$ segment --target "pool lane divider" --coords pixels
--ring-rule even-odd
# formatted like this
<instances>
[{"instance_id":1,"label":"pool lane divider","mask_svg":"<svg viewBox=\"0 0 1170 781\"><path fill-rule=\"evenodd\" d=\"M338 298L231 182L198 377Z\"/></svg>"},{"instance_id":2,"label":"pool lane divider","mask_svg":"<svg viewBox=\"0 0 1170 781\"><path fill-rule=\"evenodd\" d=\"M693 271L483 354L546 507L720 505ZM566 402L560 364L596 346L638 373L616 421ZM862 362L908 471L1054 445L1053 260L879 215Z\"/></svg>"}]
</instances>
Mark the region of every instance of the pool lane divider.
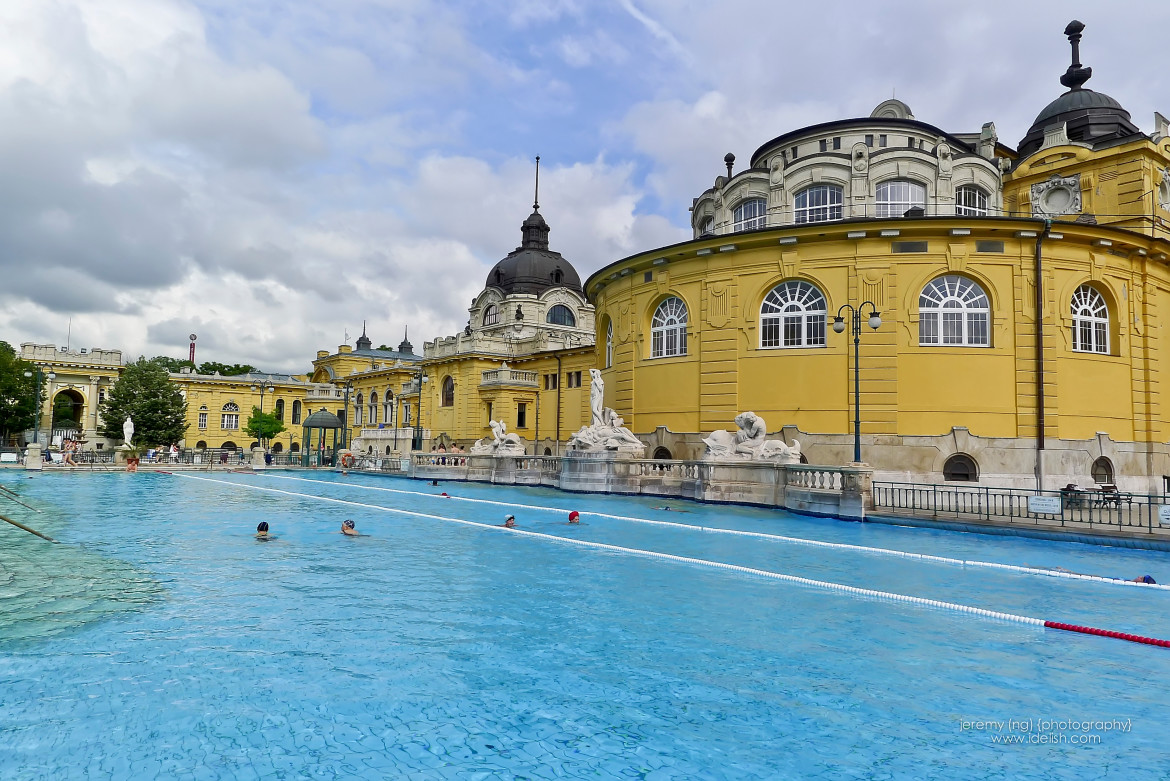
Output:
<instances>
[{"instance_id":1,"label":"pool lane divider","mask_svg":"<svg viewBox=\"0 0 1170 781\"><path fill-rule=\"evenodd\" d=\"M174 473L174 477L220 484L257 491L369 509L389 513L449 522L481 529L514 534L552 542L641 557L658 559L736 572L814 588L881 600L925 606L1009 622L1063 630L1170 648L1170 641L1113 631L1067 624L971 606L824 581L722 562L571 538L490 524L329 497L301 493L279 489L191 475Z\"/></svg>"},{"instance_id":2,"label":"pool lane divider","mask_svg":"<svg viewBox=\"0 0 1170 781\"><path fill-rule=\"evenodd\" d=\"M758 538L777 542L890 556L966 567L994 569L1032 575L1170 591L1170 585L1139 583L1122 579L1024 566L915 553L878 547L832 542L765 533L656 520L590 511L579 511L582 515L710 533ZM267 478L313 483L330 486L342 486L367 490L436 498L448 498L460 501L542 511L565 512L570 510L554 507L529 505L474 498L453 496L441 497L427 492L409 491L345 482L317 480L279 475L263 474Z\"/></svg>"}]
</instances>

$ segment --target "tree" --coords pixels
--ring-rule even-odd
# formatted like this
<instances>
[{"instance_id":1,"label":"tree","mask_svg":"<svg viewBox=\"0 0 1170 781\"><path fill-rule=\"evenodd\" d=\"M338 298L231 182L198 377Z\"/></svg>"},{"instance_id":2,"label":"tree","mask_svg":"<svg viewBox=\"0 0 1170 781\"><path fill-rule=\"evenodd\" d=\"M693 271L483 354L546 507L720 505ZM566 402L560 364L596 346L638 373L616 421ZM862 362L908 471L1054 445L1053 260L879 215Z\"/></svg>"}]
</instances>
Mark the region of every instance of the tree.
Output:
<instances>
[{"instance_id":1,"label":"tree","mask_svg":"<svg viewBox=\"0 0 1170 781\"><path fill-rule=\"evenodd\" d=\"M133 439L136 444L161 445L175 443L184 438L186 429L187 404L178 387L170 382L167 369L153 361L140 357L137 361L126 366L121 377L111 389L101 407L102 425L100 432L105 438L123 439L123 423L128 416L132 419L135 429Z\"/></svg>"},{"instance_id":2,"label":"tree","mask_svg":"<svg viewBox=\"0 0 1170 781\"><path fill-rule=\"evenodd\" d=\"M177 373L186 368L194 369L195 365L190 360L174 358L166 356L155 356L151 361L157 363L165 368L170 372Z\"/></svg>"},{"instance_id":3,"label":"tree","mask_svg":"<svg viewBox=\"0 0 1170 781\"><path fill-rule=\"evenodd\" d=\"M209 361L199 364L198 372L202 374L213 374L218 371L223 376L235 376L259 371L256 367L246 364L232 364L230 365L222 363Z\"/></svg>"},{"instance_id":4,"label":"tree","mask_svg":"<svg viewBox=\"0 0 1170 781\"><path fill-rule=\"evenodd\" d=\"M262 413L258 407L253 406L251 415L244 426L243 431L258 441L268 440L286 430L284 423L278 419L274 413Z\"/></svg>"},{"instance_id":5,"label":"tree","mask_svg":"<svg viewBox=\"0 0 1170 781\"><path fill-rule=\"evenodd\" d=\"M55 398L53 406L52 422L53 428L77 428L77 423L74 412L74 404L73 400L63 393Z\"/></svg>"},{"instance_id":6,"label":"tree","mask_svg":"<svg viewBox=\"0 0 1170 781\"><path fill-rule=\"evenodd\" d=\"M0 340L0 443L6 442L11 434L32 428L36 423L36 387L35 366L19 358L14 348L6 342ZM24 371L28 371L34 376L24 377Z\"/></svg>"}]
</instances>

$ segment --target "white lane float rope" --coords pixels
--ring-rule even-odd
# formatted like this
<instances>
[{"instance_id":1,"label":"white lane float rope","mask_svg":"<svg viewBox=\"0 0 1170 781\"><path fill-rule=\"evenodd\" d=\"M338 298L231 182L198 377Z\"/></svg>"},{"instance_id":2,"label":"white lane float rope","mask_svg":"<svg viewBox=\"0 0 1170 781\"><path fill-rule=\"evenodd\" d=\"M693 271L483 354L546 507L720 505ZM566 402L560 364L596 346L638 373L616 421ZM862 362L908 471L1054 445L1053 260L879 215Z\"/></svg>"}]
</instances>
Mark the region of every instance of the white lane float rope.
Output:
<instances>
[{"instance_id":1,"label":"white lane float rope","mask_svg":"<svg viewBox=\"0 0 1170 781\"><path fill-rule=\"evenodd\" d=\"M931 607L1010 622L1096 635L1170 648L1170 641L1056 622L977 607L818 580L721 562L564 537L491 524L340 499L178 473L173 472L172 476L312 500L328 502L398 514L443 521L495 531L506 532L548 541L636 556L677 562L725 570L852 595Z\"/></svg>"},{"instance_id":2,"label":"white lane float rope","mask_svg":"<svg viewBox=\"0 0 1170 781\"><path fill-rule=\"evenodd\" d=\"M1121 579L1025 566L916 553L884 548L826 541L757 532L664 521L590 511L578 511L582 515L710 533L759 538L777 542L890 556L966 567L1004 570L1023 574L1170 591L1170 585L1140 583ZM365 485L356 483L318 480L262 473L267 478L313 483L329 486L340 486L400 494L438 498L430 493ZM441 497L467 502L541 511L568 512L567 509L548 506L529 505L493 500L453 496Z\"/></svg>"}]
</instances>

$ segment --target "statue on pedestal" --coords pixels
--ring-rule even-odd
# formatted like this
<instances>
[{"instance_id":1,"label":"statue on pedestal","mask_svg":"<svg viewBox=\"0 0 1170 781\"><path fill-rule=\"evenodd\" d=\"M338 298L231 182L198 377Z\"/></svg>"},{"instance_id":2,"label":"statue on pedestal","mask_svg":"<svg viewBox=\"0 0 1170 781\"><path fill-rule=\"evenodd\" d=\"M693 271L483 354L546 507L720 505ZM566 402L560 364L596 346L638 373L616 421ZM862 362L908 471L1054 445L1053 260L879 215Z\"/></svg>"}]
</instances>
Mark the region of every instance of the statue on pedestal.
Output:
<instances>
[{"instance_id":1,"label":"statue on pedestal","mask_svg":"<svg viewBox=\"0 0 1170 781\"><path fill-rule=\"evenodd\" d=\"M135 429L133 422L131 418L128 415L123 424L124 441L126 445L131 445L131 442Z\"/></svg>"},{"instance_id":2,"label":"statue on pedestal","mask_svg":"<svg viewBox=\"0 0 1170 781\"><path fill-rule=\"evenodd\" d=\"M628 429L623 426L624 420L611 408L604 407L604 384L600 370L591 369L590 400L591 424L583 427L570 437L569 450L582 451L621 451L635 454L639 456L644 453L645 445Z\"/></svg>"},{"instance_id":3,"label":"statue on pedestal","mask_svg":"<svg viewBox=\"0 0 1170 781\"><path fill-rule=\"evenodd\" d=\"M522 456L526 453L523 441L517 434L507 432L506 424L502 419L497 421L490 421L489 424L492 431L492 437L485 437L474 444L469 453L479 455Z\"/></svg>"},{"instance_id":4,"label":"statue on pedestal","mask_svg":"<svg viewBox=\"0 0 1170 781\"><path fill-rule=\"evenodd\" d=\"M704 459L749 460L766 460L781 463L800 463L800 443L795 439L790 447L782 441L766 439L766 425L763 419L751 411L738 414L735 419L738 431L717 430L703 440L707 447Z\"/></svg>"}]
</instances>

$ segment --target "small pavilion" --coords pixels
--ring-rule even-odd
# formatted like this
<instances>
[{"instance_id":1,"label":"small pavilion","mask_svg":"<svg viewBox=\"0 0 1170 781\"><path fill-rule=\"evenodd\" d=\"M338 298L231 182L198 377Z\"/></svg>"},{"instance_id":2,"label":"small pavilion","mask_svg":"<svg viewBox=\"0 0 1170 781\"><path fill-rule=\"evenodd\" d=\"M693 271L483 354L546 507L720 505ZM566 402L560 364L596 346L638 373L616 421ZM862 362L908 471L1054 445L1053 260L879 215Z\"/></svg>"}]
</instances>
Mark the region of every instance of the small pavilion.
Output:
<instances>
[{"instance_id":1,"label":"small pavilion","mask_svg":"<svg viewBox=\"0 0 1170 781\"><path fill-rule=\"evenodd\" d=\"M303 422L303 437L302 466L336 466L339 440L344 424L336 414L323 409L309 415ZM331 431L332 439L327 441Z\"/></svg>"}]
</instances>

